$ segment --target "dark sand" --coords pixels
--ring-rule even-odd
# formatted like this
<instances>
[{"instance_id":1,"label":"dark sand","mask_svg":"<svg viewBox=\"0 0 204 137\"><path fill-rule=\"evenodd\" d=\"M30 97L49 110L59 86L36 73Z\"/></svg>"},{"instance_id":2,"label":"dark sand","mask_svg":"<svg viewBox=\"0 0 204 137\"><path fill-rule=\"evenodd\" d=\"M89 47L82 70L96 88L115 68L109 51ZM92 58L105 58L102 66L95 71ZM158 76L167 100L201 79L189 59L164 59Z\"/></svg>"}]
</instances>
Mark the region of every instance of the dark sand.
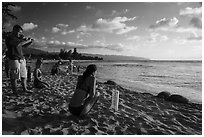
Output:
<instances>
[{"instance_id":1,"label":"dark sand","mask_svg":"<svg viewBox=\"0 0 204 137\"><path fill-rule=\"evenodd\" d=\"M101 96L91 112L86 117L78 118L69 113L67 105L72 95L76 85L77 75L70 76L65 75L53 76L48 75L51 69L49 64L45 64L42 69L44 73L43 78L45 81L51 85L51 89L43 89L39 90L34 88L31 90L35 93L30 94L21 92L22 89L19 82L19 91L20 95L18 96L13 95L9 84L9 80L3 73L2 80L2 134L6 134L13 135L11 134L49 135L54 134L58 135L65 134L73 135L90 134L92 135L97 134L101 135L106 134L110 135L114 134L119 135L134 135L138 134L149 135L158 135L162 134L173 135L202 135L202 105L196 104L181 104L172 102L168 102L147 93L139 93L137 89L134 91L124 89L119 86L108 85L98 82L97 85L96 91L100 92ZM120 92L119 109L116 113L111 107L111 98L113 89L117 89ZM29 86L32 87L32 81Z\"/></svg>"}]
</instances>

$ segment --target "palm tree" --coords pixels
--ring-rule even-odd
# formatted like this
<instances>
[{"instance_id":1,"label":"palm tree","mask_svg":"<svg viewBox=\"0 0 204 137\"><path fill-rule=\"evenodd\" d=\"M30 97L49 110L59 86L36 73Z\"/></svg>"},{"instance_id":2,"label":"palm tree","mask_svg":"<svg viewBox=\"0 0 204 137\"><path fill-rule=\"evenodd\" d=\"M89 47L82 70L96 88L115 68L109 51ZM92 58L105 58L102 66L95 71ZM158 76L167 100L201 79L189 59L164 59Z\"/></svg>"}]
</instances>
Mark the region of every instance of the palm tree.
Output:
<instances>
[{"instance_id":1,"label":"palm tree","mask_svg":"<svg viewBox=\"0 0 204 137\"><path fill-rule=\"evenodd\" d=\"M10 12L12 12L12 10L8 8L10 8L10 6L16 7L14 6L16 5L9 3L2 3L2 57L5 57L6 48L5 43L5 39L10 32L6 32L4 31L5 27L5 24L9 22L11 20L15 20L18 18Z\"/></svg>"},{"instance_id":2,"label":"palm tree","mask_svg":"<svg viewBox=\"0 0 204 137\"><path fill-rule=\"evenodd\" d=\"M17 17L11 13L12 11L12 10L8 8L11 6L15 7L15 5L10 3L2 3L2 22L3 26L2 26L4 31L5 27L4 29L5 22L6 23L11 19L17 19Z\"/></svg>"}]
</instances>

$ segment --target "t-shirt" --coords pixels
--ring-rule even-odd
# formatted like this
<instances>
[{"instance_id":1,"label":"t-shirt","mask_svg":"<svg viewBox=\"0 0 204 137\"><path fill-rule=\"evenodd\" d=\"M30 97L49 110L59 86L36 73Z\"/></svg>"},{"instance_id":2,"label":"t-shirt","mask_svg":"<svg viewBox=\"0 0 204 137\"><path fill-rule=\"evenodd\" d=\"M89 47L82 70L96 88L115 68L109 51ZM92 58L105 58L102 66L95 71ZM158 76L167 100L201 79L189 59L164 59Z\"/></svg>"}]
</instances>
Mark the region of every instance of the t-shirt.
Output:
<instances>
[{"instance_id":1,"label":"t-shirt","mask_svg":"<svg viewBox=\"0 0 204 137\"><path fill-rule=\"evenodd\" d=\"M6 45L8 50L7 53L7 57L10 59L15 60L24 59L22 48L22 46L17 46L23 41L17 37L10 34L6 39Z\"/></svg>"}]
</instances>

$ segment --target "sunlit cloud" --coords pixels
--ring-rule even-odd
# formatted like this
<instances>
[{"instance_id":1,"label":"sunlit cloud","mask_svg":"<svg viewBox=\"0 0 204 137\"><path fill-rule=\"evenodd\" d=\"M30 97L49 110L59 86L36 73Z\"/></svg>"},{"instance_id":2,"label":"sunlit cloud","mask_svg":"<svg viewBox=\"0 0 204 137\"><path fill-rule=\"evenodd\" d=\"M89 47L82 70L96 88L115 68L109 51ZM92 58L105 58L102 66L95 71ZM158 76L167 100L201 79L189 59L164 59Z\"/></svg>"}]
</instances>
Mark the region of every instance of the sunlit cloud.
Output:
<instances>
[{"instance_id":1,"label":"sunlit cloud","mask_svg":"<svg viewBox=\"0 0 204 137\"><path fill-rule=\"evenodd\" d=\"M187 40L191 40L200 41L202 40L202 36L196 36L198 37L192 36L190 37L188 37Z\"/></svg>"},{"instance_id":2,"label":"sunlit cloud","mask_svg":"<svg viewBox=\"0 0 204 137\"><path fill-rule=\"evenodd\" d=\"M71 30L67 32L69 33L72 34L70 33L75 33L77 31L73 30Z\"/></svg>"},{"instance_id":3,"label":"sunlit cloud","mask_svg":"<svg viewBox=\"0 0 204 137\"><path fill-rule=\"evenodd\" d=\"M193 32L195 33L191 33L189 37L188 36L187 40L194 41L201 41L202 40L202 36L199 36L197 33Z\"/></svg>"},{"instance_id":4,"label":"sunlit cloud","mask_svg":"<svg viewBox=\"0 0 204 137\"><path fill-rule=\"evenodd\" d=\"M185 9L181 10L180 11L180 15L185 16L191 17L190 23L189 24L196 28L201 29L202 29L202 7L196 8L186 7Z\"/></svg>"},{"instance_id":5,"label":"sunlit cloud","mask_svg":"<svg viewBox=\"0 0 204 137\"><path fill-rule=\"evenodd\" d=\"M66 24L60 24L62 23L55 25L59 28L62 28L63 29L68 27L70 25Z\"/></svg>"},{"instance_id":6,"label":"sunlit cloud","mask_svg":"<svg viewBox=\"0 0 204 137\"><path fill-rule=\"evenodd\" d=\"M31 30L38 27L39 26L33 23L24 23L22 26L23 30L26 31Z\"/></svg>"},{"instance_id":7,"label":"sunlit cloud","mask_svg":"<svg viewBox=\"0 0 204 137\"><path fill-rule=\"evenodd\" d=\"M56 27L53 27L52 29L52 33L56 33L60 31L60 29Z\"/></svg>"},{"instance_id":8,"label":"sunlit cloud","mask_svg":"<svg viewBox=\"0 0 204 137\"><path fill-rule=\"evenodd\" d=\"M122 11L112 10L111 12L107 13L106 11L99 9L96 11L96 16L102 18L110 18L119 16L123 16L131 10L128 9L123 9Z\"/></svg>"},{"instance_id":9,"label":"sunlit cloud","mask_svg":"<svg viewBox=\"0 0 204 137\"><path fill-rule=\"evenodd\" d=\"M163 30L161 29L166 30L164 29L168 30L169 28L176 27L179 21L175 16L174 18L170 19L168 19L164 18L156 21L156 24L152 25L149 26L149 29L154 29L152 30L159 29Z\"/></svg>"},{"instance_id":10,"label":"sunlit cloud","mask_svg":"<svg viewBox=\"0 0 204 137\"><path fill-rule=\"evenodd\" d=\"M97 20L95 24L87 26L88 25L82 25L76 30L80 31L85 32L89 31L102 32L112 33L121 34L127 33L133 30L135 30L138 28L134 26L127 26L125 23L125 22L130 21L132 21L136 19L136 17L131 18L123 17L116 17L112 19L103 19L101 18Z\"/></svg>"},{"instance_id":11,"label":"sunlit cloud","mask_svg":"<svg viewBox=\"0 0 204 137\"><path fill-rule=\"evenodd\" d=\"M135 36L128 37L127 40L138 40L136 41L140 40L140 36L135 35Z\"/></svg>"},{"instance_id":12,"label":"sunlit cloud","mask_svg":"<svg viewBox=\"0 0 204 137\"><path fill-rule=\"evenodd\" d=\"M166 35L162 35L158 33L152 33L151 32L150 37L148 41L152 43L160 42L168 40L168 37Z\"/></svg>"},{"instance_id":13,"label":"sunlit cloud","mask_svg":"<svg viewBox=\"0 0 204 137\"><path fill-rule=\"evenodd\" d=\"M61 32L62 35L64 35L68 34L67 28L70 26L68 24L64 24L60 23L58 24L54 27L52 29L52 33L56 33Z\"/></svg>"},{"instance_id":14,"label":"sunlit cloud","mask_svg":"<svg viewBox=\"0 0 204 137\"><path fill-rule=\"evenodd\" d=\"M47 44L49 44L60 45L62 43L60 41L56 40L50 40L52 41L48 41Z\"/></svg>"},{"instance_id":15,"label":"sunlit cloud","mask_svg":"<svg viewBox=\"0 0 204 137\"><path fill-rule=\"evenodd\" d=\"M196 8L187 7L184 9L180 10L179 14L181 15L192 16L198 16L202 14L202 7Z\"/></svg>"},{"instance_id":16,"label":"sunlit cloud","mask_svg":"<svg viewBox=\"0 0 204 137\"><path fill-rule=\"evenodd\" d=\"M88 10L89 10L96 9L92 6L87 5L85 9Z\"/></svg>"},{"instance_id":17,"label":"sunlit cloud","mask_svg":"<svg viewBox=\"0 0 204 137\"><path fill-rule=\"evenodd\" d=\"M120 16L125 14L129 12L129 10L127 9L125 9L121 11L112 10L111 16Z\"/></svg>"}]
</instances>

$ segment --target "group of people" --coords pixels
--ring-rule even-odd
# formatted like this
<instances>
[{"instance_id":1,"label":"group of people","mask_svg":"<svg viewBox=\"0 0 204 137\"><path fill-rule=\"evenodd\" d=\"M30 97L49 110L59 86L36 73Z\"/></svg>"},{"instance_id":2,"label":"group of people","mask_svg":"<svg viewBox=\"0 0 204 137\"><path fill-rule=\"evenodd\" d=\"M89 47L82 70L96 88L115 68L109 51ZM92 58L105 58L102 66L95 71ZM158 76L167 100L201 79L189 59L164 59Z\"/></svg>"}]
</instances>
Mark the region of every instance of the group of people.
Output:
<instances>
[{"instance_id":1,"label":"group of people","mask_svg":"<svg viewBox=\"0 0 204 137\"><path fill-rule=\"evenodd\" d=\"M54 64L51 70L51 74L53 75L58 74L60 74L60 72L63 72L63 74L67 73L65 74L71 74L71 75L75 72L79 73L80 71L80 66L76 66L74 65L72 60L70 59L68 62L67 67L66 65L66 70L61 70L60 67L61 63L62 65L62 61L60 60Z\"/></svg>"},{"instance_id":2,"label":"group of people","mask_svg":"<svg viewBox=\"0 0 204 137\"><path fill-rule=\"evenodd\" d=\"M23 91L28 93L32 93L32 91L27 88L27 75L26 62L22 49L24 47L28 47L33 41L33 39L25 39L24 35L22 34L23 30L21 26L17 25L16 24L13 28L12 32L10 34L6 39L7 53L8 66L9 70L9 74L12 90L15 95L19 95L17 94L21 91L17 91L17 80L21 79L21 83L23 88ZM82 75L78 77L76 88L72 97L69 103L69 111L74 115L78 116L82 116L88 113L96 102L99 96L99 93L96 93L96 76L97 68L95 64L90 64L92 65L88 65L86 69ZM36 67L34 70L34 87L39 88L47 88L51 86L45 82L43 82L41 78L42 76L41 67L43 62L40 58L36 62Z\"/></svg>"}]
</instances>

